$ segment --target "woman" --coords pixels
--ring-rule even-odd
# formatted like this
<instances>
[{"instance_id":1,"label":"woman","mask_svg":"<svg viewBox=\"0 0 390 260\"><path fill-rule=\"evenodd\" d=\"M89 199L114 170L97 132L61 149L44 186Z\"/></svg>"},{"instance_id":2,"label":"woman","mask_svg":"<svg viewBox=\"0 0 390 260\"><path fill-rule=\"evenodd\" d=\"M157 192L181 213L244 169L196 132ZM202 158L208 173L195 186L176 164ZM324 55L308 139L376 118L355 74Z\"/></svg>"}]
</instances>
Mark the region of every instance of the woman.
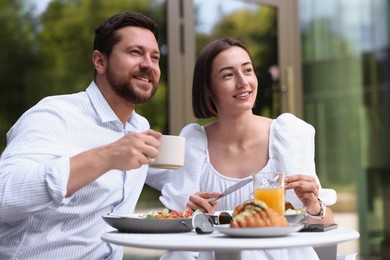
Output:
<instances>
[{"instance_id":1,"label":"woman","mask_svg":"<svg viewBox=\"0 0 390 260\"><path fill-rule=\"evenodd\" d=\"M169 180L164 186L152 185L157 188L162 188L162 195L160 199L165 206L171 209L182 211L187 207L193 210L201 208L210 213L222 210L231 210L249 198L254 188L250 184L212 204L207 201L211 198L218 197L224 189L243 179L248 178L255 173L271 171L282 171L286 173L286 199L296 208L305 207L310 214L308 220L314 223L334 223L332 212L328 206L335 203L336 195L333 190L322 189L315 171L314 154L314 128L291 114L282 114L275 120L255 115L252 111L258 90L258 81L254 71L252 58L244 45L237 40L230 38L223 38L211 42L200 51L195 66L193 80L193 110L196 118L215 118L215 121L205 126L190 124L183 129L180 135L186 137L186 151L185 166L178 171L169 171ZM300 259L304 256L308 259L319 259L312 248L298 248L292 249L258 251L245 251L242 259ZM153 173L148 177L158 183L158 179L164 177ZM200 258L208 254L201 253Z\"/></svg>"}]
</instances>

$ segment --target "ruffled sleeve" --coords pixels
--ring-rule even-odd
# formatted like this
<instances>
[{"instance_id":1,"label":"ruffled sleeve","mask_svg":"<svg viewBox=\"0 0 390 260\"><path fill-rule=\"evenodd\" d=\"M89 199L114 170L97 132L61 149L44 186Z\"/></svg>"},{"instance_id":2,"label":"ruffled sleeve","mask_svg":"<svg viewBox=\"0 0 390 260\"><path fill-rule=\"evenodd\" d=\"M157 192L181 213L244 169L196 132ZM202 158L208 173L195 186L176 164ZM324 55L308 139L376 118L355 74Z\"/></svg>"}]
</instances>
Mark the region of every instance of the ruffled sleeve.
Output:
<instances>
[{"instance_id":1,"label":"ruffled sleeve","mask_svg":"<svg viewBox=\"0 0 390 260\"><path fill-rule=\"evenodd\" d=\"M149 173L147 179L147 184L156 188L161 189L162 196L160 196L160 200L164 205L166 207L173 210L183 211L186 207L189 196L199 191L200 188L202 169L206 160L207 139L203 127L197 124L190 124L182 129L180 136L186 137L186 148L184 166L177 170L149 169Z\"/></svg>"},{"instance_id":2,"label":"ruffled sleeve","mask_svg":"<svg viewBox=\"0 0 390 260\"><path fill-rule=\"evenodd\" d=\"M317 182L320 186L319 197L325 204L330 205L334 204L337 199L336 192L332 189L323 189L316 173L314 155L315 157L315 148L314 141L315 131L314 127L302 120L289 113L286 113L281 115L272 122L270 133L270 166L273 171L284 171L286 176L298 174L305 174L310 175L316 178ZM286 200L292 203L294 207L302 207L302 203L291 189L286 192Z\"/></svg>"}]
</instances>

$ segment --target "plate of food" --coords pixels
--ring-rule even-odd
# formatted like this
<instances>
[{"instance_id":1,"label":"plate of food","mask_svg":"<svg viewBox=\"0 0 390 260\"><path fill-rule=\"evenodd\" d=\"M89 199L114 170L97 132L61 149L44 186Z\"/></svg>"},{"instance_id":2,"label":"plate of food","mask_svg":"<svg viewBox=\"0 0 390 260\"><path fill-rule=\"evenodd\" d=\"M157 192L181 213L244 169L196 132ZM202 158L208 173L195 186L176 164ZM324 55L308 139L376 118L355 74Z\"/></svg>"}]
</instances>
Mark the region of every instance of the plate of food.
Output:
<instances>
[{"instance_id":1,"label":"plate of food","mask_svg":"<svg viewBox=\"0 0 390 260\"><path fill-rule=\"evenodd\" d=\"M292 224L297 223L301 221L305 218L306 210L306 208L295 208L290 204L292 203L287 202L285 206L286 207L285 216L286 220L287 218L288 223Z\"/></svg>"},{"instance_id":2,"label":"plate of food","mask_svg":"<svg viewBox=\"0 0 390 260\"><path fill-rule=\"evenodd\" d=\"M305 213L287 212L286 210L285 217L287 219L288 223L292 224L301 222L305 217Z\"/></svg>"},{"instance_id":3,"label":"plate of food","mask_svg":"<svg viewBox=\"0 0 390 260\"><path fill-rule=\"evenodd\" d=\"M297 223L298 224L290 224L287 226L270 226L262 227L240 228L233 228L228 224L220 225L213 227L219 232L229 236L238 237L249 237L253 238L268 237L275 237L286 236L294 232L297 232L302 229L305 225Z\"/></svg>"},{"instance_id":4,"label":"plate of food","mask_svg":"<svg viewBox=\"0 0 390 260\"><path fill-rule=\"evenodd\" d=\"M296 232L303 228L304 224L293 223L295 224L288 223L287 219L283 216L278 214L275 210L267 206L267 204L262 201L254 199L245 201L243 204L237 206L232 213L232 218L228 224L226 224L215 226L215 229L221 233L229 236L240 237L267 237L286 236L293 232Z\"/></svg>"},{"instance_id":5,"label":"plate of food","mask_svg":"<svg viewBox=\"0 0 390 260\"><path fill-rule=\"evenodd\" d=\"M172 233L189 232L193 229L192 224L192 218L190 214L186 212L182 213L175 211L169 211L167 208L162 211L153 211L143 214L110 214L102 216L105 222L111 226L115 228L120 232L127 233Z\"/></svg>"}]
</instances>

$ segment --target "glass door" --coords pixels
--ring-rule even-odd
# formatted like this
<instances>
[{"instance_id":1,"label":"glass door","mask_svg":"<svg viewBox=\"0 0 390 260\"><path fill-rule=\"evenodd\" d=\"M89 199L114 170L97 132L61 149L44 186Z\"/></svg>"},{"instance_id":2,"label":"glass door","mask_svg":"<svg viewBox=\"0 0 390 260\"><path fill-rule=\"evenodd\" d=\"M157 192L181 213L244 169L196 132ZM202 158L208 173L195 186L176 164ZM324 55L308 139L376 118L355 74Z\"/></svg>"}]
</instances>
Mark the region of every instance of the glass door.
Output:
<instances>
[{"instance_id":1,"label":"glass door","mask_svg":"<svg viewBox=\"0 0 390 260\"><path fill-rule=\"evenodd\" d=\"M170 80L168 90L172 95L169 101L171 108L170 118L176 122L170 123L172 132L177 132L187 123L196 120L192 117L191 96L192 72L196 55L204 45L213 39L226 36L237 38L245 44L251 52L259 82L259 90L256 105L254 109L255 114L274 117L284 112L290 112L302 118L302 96L300 76L300 53L299 32L297 12L297 1L259 0L246 1L240 0L215 0L211 1L199 0L188 1L178 0L169 0L168 5L168 43L169 49L168 53ZM181 100L176 100L179 92L183 95Z\"/></svg>"}]
</instances>

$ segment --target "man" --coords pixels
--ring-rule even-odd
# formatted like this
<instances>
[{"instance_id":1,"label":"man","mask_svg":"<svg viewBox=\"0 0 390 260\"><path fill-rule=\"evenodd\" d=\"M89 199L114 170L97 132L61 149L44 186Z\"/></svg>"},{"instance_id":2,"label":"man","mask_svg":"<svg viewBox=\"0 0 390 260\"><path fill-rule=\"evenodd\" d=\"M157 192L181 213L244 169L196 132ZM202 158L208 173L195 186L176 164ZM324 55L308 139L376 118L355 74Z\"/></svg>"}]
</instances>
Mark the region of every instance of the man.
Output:
<instances>
[{"instance_id":1,"label":"man","mask_svg":"<svg viewBox=\"0 0 390 260\"><path fill-rule=\"evenodd\" d=\"M100 238L107 228L101 216L114 212L133 212L145 180L149 159L157 155L161 133L150 130L149 122L134 111L136 105L150 100L156 91L160 75L159 60L160 54L157 42L158 28L153 21L141 14L134 12L123 12L109 18L96 29L92 59L95 70L94 79L85 91L79 93L45 98L25 113L20 118L7 134L7 147L0 158L0 259L123 259L123 248L104 243Z\"/></svg>"}]
</instances>

